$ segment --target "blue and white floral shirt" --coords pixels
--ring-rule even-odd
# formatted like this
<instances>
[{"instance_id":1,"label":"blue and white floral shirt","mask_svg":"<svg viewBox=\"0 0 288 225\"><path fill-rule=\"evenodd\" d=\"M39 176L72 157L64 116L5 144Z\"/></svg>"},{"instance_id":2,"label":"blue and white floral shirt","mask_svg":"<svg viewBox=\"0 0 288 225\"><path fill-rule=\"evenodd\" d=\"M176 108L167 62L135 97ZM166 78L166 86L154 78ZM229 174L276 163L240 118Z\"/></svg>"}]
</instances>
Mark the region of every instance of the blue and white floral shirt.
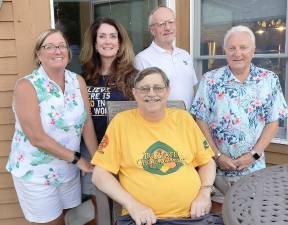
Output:
<instances>
[{"instance_id":1,"label":"blue and white floral shirt","mask_svg":"<svg viewBox=\"0 0 288 225\"><path fill-rule=\"evenodd\" d=\"M80 85L75 73L65 70L65 89L64 93L56 83L50 79L42 67L40 67L31 74L23 78L29 80L35 89L37 96L39 106L41 122L43 128L46 133L57 142L64 146L72 151L79 151L82 128L87 117L80 89ZM31 145L30 141L21 128L19 121L15 112L16 123L15 121L15 131L12 142L11 151L8 162L6 166L7 170L17 177L21 177L23 180L35 183L50 185L57 185L74 179L79 173L77 166L63 160L57 158L43 150Z\"/></svg>"},{"instance_id":2,"label":"blue and white floral shirt","mask_svg":"<svg viewBox=\"0 0 288 225\"><path fill-rule=\"evenodd\" d=\"M244 82L240 82L232 73L228 65L215 70L207 72L200 83L197 93L191 108L191 113L195 115L198 119L202 120L208 123L214 141L218 150L234 159L251 150L259 138L266 124L277 120L286 118L288 113L287 105L280 87L278 76L272 72L255 66L251 64L250 69L250 73ZM225 171L218 170L216 174L228 176L237 176L246 175L257 170L265 167L265 158L263 153L261 158L254 163L245 171Z\"/></svg>"}]
</instances>

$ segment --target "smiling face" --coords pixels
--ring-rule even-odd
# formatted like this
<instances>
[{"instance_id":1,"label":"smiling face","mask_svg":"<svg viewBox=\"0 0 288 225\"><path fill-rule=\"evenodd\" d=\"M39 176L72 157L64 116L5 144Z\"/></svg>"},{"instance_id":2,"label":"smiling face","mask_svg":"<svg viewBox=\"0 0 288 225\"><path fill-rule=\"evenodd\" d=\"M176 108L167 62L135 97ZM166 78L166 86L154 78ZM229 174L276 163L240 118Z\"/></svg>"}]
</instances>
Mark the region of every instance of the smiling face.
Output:
<instances>
[{"instance_id":1,"label":"smiling face","mask_svg":"<svg viewBox=\"0 0 288 225\"><path fill-rule=\"evenodd\" d=\"M176 36L176 25L175 16L173 12L169 9L164 7L161 7L155 11L152 16L152 19L150 27L150 31L153 37L156 44L163 48L167 48L167 45L171 47Z\"/></svg>"},{"instance_id":2,"label":"smiling face","mask_svg":"<svg viewBox=\"0 0 288 225\"><path fill-rule=\"evenodd\" d=\"M238 74L242 75L244 74L248 76L250 69L250 64L254 55L255 51L255 47L248 33L246 32L236 32L231 34L227 41L227 43L225 49L227 60L229 66L234 75L238 75Z\"/></svg>"},{"instance_id":3,"label":"smiling face","mask_svg":"<svg viewBox=\"0 0 288 225\"><path fill-rule=\"evenodd\" d=\"M37 53L38 59L41 63L42 66L48 70L64 70L68 63L69 59L69 50L66 42L63 36L58 32L49 35L43 42L40 49ZM51 46L53 48L53 46L59 46L54 50L51 50ZM63 48L63 46L65 46L68 48Z\"/></svg>"},{"instance_id":4,"label":"smiling face","mask_svg":"<svg viewBox=\"0 0 288 225\"><path fill-rule=\"evenodd\" d=\"M96 51L97 51L102 59L106 58L110 58L115 59L118 51L119 49L119 42L118 33L115 27L111 25L104 23L103 24L102 23L97 31L97 34L95 46Z\"/></svg>"},{"instance_id":5,"label":"smiling face","mask_svg":"<svg viewBox=\"0 0 288 225\"><path fill-rule=\"evenodd\" d=\"M143 117L145 119L152 121L159 120L164 118L166 105L170 90L168 86L167 88L160 74L156 73L151 74L146 76L136 84L135 88L133 88L133 94L137 103L140 113Z\"/></svg>"}]
</instances>

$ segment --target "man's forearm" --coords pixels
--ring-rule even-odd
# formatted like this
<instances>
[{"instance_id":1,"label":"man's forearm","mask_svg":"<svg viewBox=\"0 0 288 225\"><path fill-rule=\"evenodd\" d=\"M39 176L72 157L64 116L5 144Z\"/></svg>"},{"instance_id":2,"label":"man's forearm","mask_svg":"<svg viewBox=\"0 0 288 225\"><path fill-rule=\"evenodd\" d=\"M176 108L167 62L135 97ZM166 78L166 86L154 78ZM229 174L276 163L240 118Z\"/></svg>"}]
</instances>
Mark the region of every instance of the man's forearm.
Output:
<instances>
[{"instance_id":1,"label":"man's forearm","mask_svg":"<svg viewBox=\"0 0 288 225\"><path fill-rule=\"evenodd\" d=\"M266 125L263 130L260 137L257 142L254 146L253 148L256 152L260 154L260 153L264 152L264 149L269 145L271 141L275 136L278 130L279 123L278 120L276 121L274 121Z\"/></svg>"},{"instance_id":2,"label":"man's forearm","mask_svg":"<svg viewBox=\"0 0 288 225\"><path fill-rule=\"evenodd\" d=\"M214 181L215 181L216 171L216 165L213 159L209 159L211 160L207 163L203 165L199 166L198 171L199 176L201 180L201 184L202 188L209 187L207 186L213 185Z\"/></svg>"},{"instance_id":3,"label":"man's forearm","mask_svg":"<svg viewBox=\"0 0 288 225\"><path fill-rule=\"evenodd\" d=\"M136 201L127 191L123 189L118 180L109 172L102 168L96 165L93 172L92 181L97 187L98 188L105 193L111 198L126 208L128 208L131 203Z\"/></svg>"}]
</instances>

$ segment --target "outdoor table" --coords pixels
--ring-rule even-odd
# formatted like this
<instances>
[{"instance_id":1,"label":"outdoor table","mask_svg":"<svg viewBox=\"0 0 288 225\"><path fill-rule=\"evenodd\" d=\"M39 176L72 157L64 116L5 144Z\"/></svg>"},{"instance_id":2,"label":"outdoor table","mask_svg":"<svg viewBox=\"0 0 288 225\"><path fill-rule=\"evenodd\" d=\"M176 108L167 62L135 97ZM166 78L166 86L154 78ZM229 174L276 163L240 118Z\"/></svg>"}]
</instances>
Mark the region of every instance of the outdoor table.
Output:
<instances>
[{"instance_id":1,"label":"outdoor table","mask_svg":"<svg viewBox=\"0 0 288 225\"><path fill-rule=\"evenodd\" d=\"M238 180L229 190L225 197L222 212L223 218L225 225L288 225L288 164L284 164L282 165L272 166L258 171L248 176L246 176Z\"/></svg>"}]
</instances>

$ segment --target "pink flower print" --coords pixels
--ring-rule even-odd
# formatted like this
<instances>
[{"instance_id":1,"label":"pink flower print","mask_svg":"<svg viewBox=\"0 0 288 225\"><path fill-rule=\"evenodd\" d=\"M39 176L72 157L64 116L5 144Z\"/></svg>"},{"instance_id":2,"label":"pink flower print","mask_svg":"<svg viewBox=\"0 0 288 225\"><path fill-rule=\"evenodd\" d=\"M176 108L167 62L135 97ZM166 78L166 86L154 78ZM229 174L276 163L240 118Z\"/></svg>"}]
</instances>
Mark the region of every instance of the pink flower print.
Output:
<instances>
[{"instance_id":1,"label":"pink flower print","mask_svg":"<svg viewBox=\"0 0 288 225\"><path fill-rule=\"evenodd\" d=\"M52 118L50 121L50 124L55 125L56 122L55 119Z\"/></svg>"},{"instance_id":2,"label":"pink flower print","mask_svg":"<svg viewBox=\"0 0 288 225\"><path fill-rule=\"evenodd\" d=\"M215 129L216 127L216 123L214 122L213 121L210 125L211 130L212 129Z\"/></svg>"},{"instance_id":3,"label":"pink flower print","mask_svg":"<svg viewBox=\"0 0 288 225\"><path fill-rule=\"evenodd\" d=\"M250 105L247 110L248 110L249 113L252 113L254 111L254 107L251 105Z\"/></svg>"},{"instance_id":4,"label":"pink flower print","mask_svg":"<svg viewBox=\"0 0 288 225\"><path fill-rule=\"evenodd\" d=\"M257 99L252 103L257 107L263 106L262 105L262 104L261 100Z\"/></svg>"},{"instance_id":5,"label":"pink flower print","mask_svg":"<svg viewBox=\"0 0 288 225\"><path fill-rule=\"evenodd\" d=\"M44 183L44 185L50 185L50 184L49 180L45 180Z\"/></svg>"},{"instance_id":6,"label":"pink flower print","mask_svg":"<svg viewBox=\"0 0 288 225\"><path fill-rule=\"evenodd\" d=\"M17 155L16 159L17 157L17 161L23 161L24 159L24 158L23 154L18 154L20 155Z\"/></svg>"},{"instance_id":7,"label":"pink flower print","mask_svg":"<svg viewBox=\"0 0 288 225\"><path fill-rule=\"evenodd\" d=\"M288 109L286 108L282 108L279 113L281 114L279 115L286 116L288 112Z\"/></svg>"},{"instance_id":8,"label":"pink flower print","mask_svg":"<svg viewBox=\"0 0 288 225\"><path fill-rule=\"evenodd\" d=\"M238 148L238 144L233 144L233 146L232 144L233 148Z\"/></svg>"},{"instance_id":9,"label":"pink flower print","mask_svg":"<svg viewBox=\"0 0 288 225\"><path fill-rule=\"evenodd\" d=\"M225 115L224 118L226 122L229 122L231 117L231 115L229 113Z\"/></svg>"},{"instance_id":10,"label":"pink flower print","mask_svg":"<svg viewBox=\"0 0 288 225\"><path fill-rule=\"evenodd\" d=\"M224 92L220 92L216 94L216 95L218 99L223 100L224 96L225 96Z\"/></svg>"},{"instance_id":11,"label":"pink flower print","mask_svg":"<svg viewBox=\"0 0 288 225\"><path fill-rule=\"evenodd\" d=\"M265 121L265 120L264 116L259 116L259 122L264 123Z\"/></svg>"},{"instance_id":12,"label":"pink flower print","mask_svg":"<svg viewBox=\"0 0 288 225\"><path fill-rule=\"evenodd\" d=\"M215 80L214 79L210 79L206 82L208 82L208 84L213 85L215 84Z\"/></svg>"},{"instance_id":13,"label":"pink flower print","mask_svg":"<svg viewBox=\"0 0 288 225\"><path fill-rule=\"evenodd\" d=\"M265 71L263 72L258 76L262 77L262 78L267 76L269 74L267 73L269 72Z\"/></svg>"},{"instance_id":14,"label":"pink flower print","mask_svg":"<svg viewBox=\"0 0 288 225\"><path fill-rule=\"evenodd\" d=\"M53 86L49 83L46 84L46 88L49 94L50 93L51 93L53 89Z\"/></svg>"},{"instance_id":15,"label":"pink flower print","mask_svg":"<svg viewBox=\"0 0 288 225\"><path fill-rule=\"evenodd\" d=\"M235 126L236 125L240 123L240 117L237 117L236 115L234 122Z\"/></svg>"},{"instance_id":16,"label":"pink flower print","mask_svg":"<svg viewBox=\"0 0 288 225\"><path fill-rule=\"evenodd\" d=\"M218 146L224 143L225 142L221 139L216 139L216 143Z\"/></svg>"},{"instance_id":17,"label":"pink flower print","mask_svg":"<svg viewBox=\"0 0 288 225\"><path fill-rule=\"evenodd\" d=\"M73 99L77 98L76 97L76 94L74 92L71 97Z\"/></svg>"}]
</instances>

